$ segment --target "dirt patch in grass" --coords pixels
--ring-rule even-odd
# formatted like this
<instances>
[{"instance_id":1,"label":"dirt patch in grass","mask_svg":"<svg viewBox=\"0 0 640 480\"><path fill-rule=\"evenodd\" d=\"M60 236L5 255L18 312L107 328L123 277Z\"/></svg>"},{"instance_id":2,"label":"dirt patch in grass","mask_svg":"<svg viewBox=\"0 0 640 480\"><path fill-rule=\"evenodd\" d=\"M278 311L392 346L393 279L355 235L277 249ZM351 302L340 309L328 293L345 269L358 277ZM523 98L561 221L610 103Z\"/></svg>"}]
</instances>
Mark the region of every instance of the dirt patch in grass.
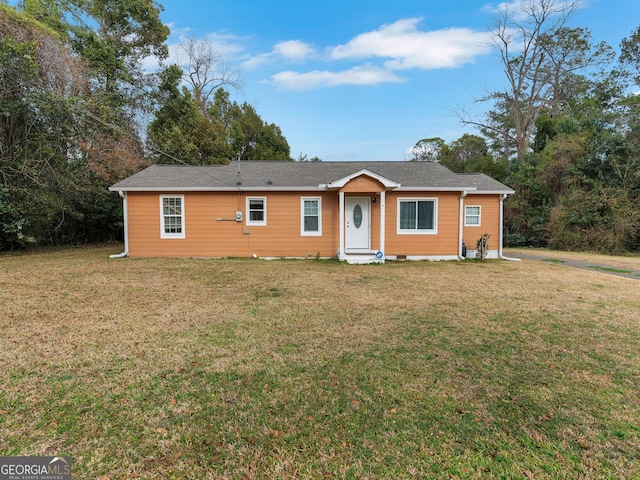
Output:
<instances>
[{"instance_id":1,"label":"dirt patch in grass","mask_svg":"<svg viewBox=\"0 0 640 480\"><path fill-rule=\"evenodd\" d=\"M72 455L77 478L415 478L432 477L485 478L627 478L640 475L640 360L637 355L639 293L636 282L585 270L566 271L546 262L395 262L362 267L329 261L301 261L136 259L108 260L117 249L93 248L0 258L0 455Z\"/></svg>"}]
</instances>

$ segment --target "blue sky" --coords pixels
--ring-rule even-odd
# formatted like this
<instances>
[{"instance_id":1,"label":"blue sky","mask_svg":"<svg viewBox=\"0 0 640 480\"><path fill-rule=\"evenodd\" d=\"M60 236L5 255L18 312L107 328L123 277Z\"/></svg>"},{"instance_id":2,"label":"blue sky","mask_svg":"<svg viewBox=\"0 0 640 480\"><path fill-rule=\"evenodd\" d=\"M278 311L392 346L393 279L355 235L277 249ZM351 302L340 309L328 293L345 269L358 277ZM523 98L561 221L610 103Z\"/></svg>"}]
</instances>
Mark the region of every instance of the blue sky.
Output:
<instances>
[{"instance_id":1,"label":"blue sky","mask_svg":"<svg viewBox=\"0 0 640 480\"><path fill-rule=\"evenodd\" d=\"M296 159L301 153L327 161L408 160L410 148L421 138L440 137L449 142L475 130L461 125L454 112L462 108L479 116L489 105L474 102L486 92L501 87L503 80L500 66L494 51L488 48L487 30L493 13L499 4L479 1L375 0L158 0L165 8L161 18L173 31L169 41L171 51L187 37L209 40L232 68L240 71L244 84L243 91L232 93L234 99L251 103L263 119L280 126L291 147L291 156ZM640 23L640 3L636 0L589 0L573 17L571 25L589 28L595 41L605 41L616 48Z\"/></svg>"}]
</instances>

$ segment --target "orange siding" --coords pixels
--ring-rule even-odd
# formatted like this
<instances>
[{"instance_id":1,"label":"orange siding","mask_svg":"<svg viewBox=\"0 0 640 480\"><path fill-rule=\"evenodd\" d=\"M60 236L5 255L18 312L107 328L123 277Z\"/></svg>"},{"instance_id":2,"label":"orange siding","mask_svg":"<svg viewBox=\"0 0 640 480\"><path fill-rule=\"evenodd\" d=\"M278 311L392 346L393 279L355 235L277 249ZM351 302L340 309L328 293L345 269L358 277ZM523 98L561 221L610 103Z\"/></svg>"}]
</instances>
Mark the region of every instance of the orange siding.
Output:
<instances>
[{"instance_id":1,"label":"orange siding","mask_svg":"<svg viewBox=\"0 0 640 480\"><path fill-rule=\"evenodd\" d=\"M160 229L160 193L128 192L129 254L134 257L220 257L235 256L246 257L255 254L261 257L278 257L282 256L303 257L314 256L335 257L339 244L339 192L175 192L184 195L185 239L162 239ZM460 193L456 192L391 192L386 193L385 222L386 237L384 251L385 255L430 256L452 256L458 254ZM437 219L437 234L397 234L398 198L438 198ZM475 248L476 240L484 233L490 233L489 246L494 250L498 248L499 222L499 195L467 195L464 205L481 205L481 227L463 227L464 240L468 248ZM371 197L371 248L376 251L380 244L380 192L382 188L378 181L365 177L358 177L344 187L347 196ZM301 236L301 197L320 197L322 201L322 236ZM267 226L246 226L246 196L267 198ZM235 214L239 209L243 214L242 222L235 222Z\"/></svg>"},{"instance_id":2,"label":"orange siding","mask_svg":"<svg viewBox=\"0 0 640 480\"><path fill-rule=\"evenodd\" d=\"M386 225L387 239L384 254L389 255L458 255L458 241L459 223L458 218L460 193L456 192L389 192L386 196ZM437 234L397 234L398 198L438 198L437 213Z\"/></svg>"},{"instance_id":3,"label":"orange siding","mask_svg":"<svg viewBox=\"0 0 640 480\"><path fill-rule=\"evenodd\" d=\"M481 206L481 211L480 226L464 226L463 231L463 240L468 249L475 249L478 239L485 233L489 233L489 250L498 250L499 242L500 199L499 195L468 194L464 200L464 206Z\"/></svg>"},{"instance_id":4,"label":"orange siding","mask_svg":"<svg viewBox=\"0 0 640 480\"><path fill-rule=\"evenodd\" d=\"M363 174L349 181L341 190L346 193L369 193L380 192L385 189L383 185L377 180Z\"/></svg>"},{"instance_id":5,"label":"orange siding","mask_svg":"<svg viewBox=\"0 0 640 480\"><path fill-rule=\"evenodd\" d=\"M275 256L294 256L305 257L310 255L335 256L338 243L338 199L336 193L307 194L282 192L252 193L206 192L184 193L185 239L161 239L159 193L128 192L129 223L129 254L135 257L147 257L164 256L187 257L250 256L254 254L264 257ZM301 198L303 197L322 197L322 236L301 236ZM267 198L267 226L246 226L246 196ZM243 221L227 220L217 220L217 218L234 219L236 210L243 211Z\"/></svg>"}]
</instances>

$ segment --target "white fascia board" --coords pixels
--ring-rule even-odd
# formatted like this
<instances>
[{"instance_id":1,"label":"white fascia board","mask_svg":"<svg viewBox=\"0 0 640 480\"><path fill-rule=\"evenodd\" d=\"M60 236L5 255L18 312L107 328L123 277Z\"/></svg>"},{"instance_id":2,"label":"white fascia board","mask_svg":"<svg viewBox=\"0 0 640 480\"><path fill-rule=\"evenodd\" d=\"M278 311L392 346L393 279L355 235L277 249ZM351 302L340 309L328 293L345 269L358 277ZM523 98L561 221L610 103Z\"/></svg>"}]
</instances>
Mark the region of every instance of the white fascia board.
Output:
<instances>
[{"instance_id":1,"label":"white fascia board","mask_svg":"<svg viewBox=\"0 0 640 480\"><path fill-rule=\"evenodd\" d=\"M485 190L477 190L473 192L470 191L470 194L483 194L492 195L496 194L503 195L511 195L515 194L515 190L502 190L498 191L498 190L493 191Z\"/></svg>"},{"instance_id":2,"label":"white fascia board","mask_svg":"<svg viewBox=\"0 0 640 480\"><path fill-rule=\"evenodd\" d=\"M172 187L109 187L108 190L114 192L122 191L125 192L236 192L240 191L247 192L295 192L299 191L306 192L316 192L327 190L321 186L317 187L285 187L259 186L245 187L241 185L237 187L180 187L176 186Z\"/></svg>"},{"instance_id":3,"label":"white fascia board","mask_svg":"<svg viewBox=\"0 0 640 480\"><path fill-rule=\"evenodd\" d=\"M476 187L402 187L400 188L394 189L394 192L467 192L471 193L476 191Z\"/></svg>"},{"instance_id":4,"label":"white fascia board","mask_svg":"<svg viewBox=\"0 0 640 480\"><path fill-rule=\"evenodd\" d=\"M318 187L285 187L263 186L258 186L246 187L240 186L235 189L228 189L234 191L239 190L243 191L270 192L270 191L277 192L296 192L300 191L305 192L316 192L326 190ZM217 191L218 189L214 189Z\"/></svg>"}]
</instances>

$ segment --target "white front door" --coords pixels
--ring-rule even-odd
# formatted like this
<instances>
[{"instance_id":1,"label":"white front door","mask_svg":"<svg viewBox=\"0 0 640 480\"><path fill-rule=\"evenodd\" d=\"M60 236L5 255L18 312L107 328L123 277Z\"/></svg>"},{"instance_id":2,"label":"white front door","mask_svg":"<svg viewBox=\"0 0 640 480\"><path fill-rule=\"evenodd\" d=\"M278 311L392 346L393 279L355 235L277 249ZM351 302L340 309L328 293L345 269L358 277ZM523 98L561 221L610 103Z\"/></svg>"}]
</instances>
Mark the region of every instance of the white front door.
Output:
<instances>
[{"instance_id":1,"label":"white front door","mask_svg":"<svg viewBox=\"0 0 640 480\"><path fill-rule=\"evenodd\" d=\"M346 212L345 219L345 249L370 249L370 197L346 197L345 208Z\"/></svg>"}]
</instances>

